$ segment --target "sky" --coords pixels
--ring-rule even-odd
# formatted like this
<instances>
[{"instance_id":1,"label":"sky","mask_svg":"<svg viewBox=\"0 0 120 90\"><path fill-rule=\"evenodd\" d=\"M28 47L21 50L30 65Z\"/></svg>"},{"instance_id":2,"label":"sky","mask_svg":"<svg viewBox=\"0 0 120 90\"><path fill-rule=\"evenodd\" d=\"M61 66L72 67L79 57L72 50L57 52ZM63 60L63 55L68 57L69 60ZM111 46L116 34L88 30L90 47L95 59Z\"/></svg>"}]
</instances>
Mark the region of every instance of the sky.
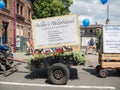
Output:
<instances>
[{"instance_id":1,"label":"sky","mask_svg":"<svg viewBox=\"0 0 120 90\"><path fill-rule=\"evenodd\" d=\"M86 18L88 18L90 20L90 24L96 24L94 23L101 24L105 24L105 23L107 16L107 7L109 4L109 16L110 24L119 24L120 26L120 0L108 0L106 4L103 5L100 0L73 0L73 3L70 8L71 14L77 14L79 19L79 23L82 24L82 21Z\"/></svg>"}]
</instances>

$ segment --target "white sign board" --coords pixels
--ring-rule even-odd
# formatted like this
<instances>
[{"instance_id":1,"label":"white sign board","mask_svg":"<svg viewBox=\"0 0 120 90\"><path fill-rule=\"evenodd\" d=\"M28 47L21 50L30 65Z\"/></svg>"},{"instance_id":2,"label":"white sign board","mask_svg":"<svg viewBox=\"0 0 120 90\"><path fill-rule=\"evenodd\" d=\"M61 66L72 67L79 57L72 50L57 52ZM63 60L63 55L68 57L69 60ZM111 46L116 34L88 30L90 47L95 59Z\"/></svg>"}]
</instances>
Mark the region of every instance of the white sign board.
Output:
<instances>
[{"instance_id":1,"label":"white sign board","mask_svg":"<svg viewBox=\"0 0 120 90\"><path fill-rule=\"evenodd\" d=\"M105 25L107 26L103 26L103 52L106 53L120 53L120 25Z\"/></svg>"},{"instance_id":2,"label":"white sign board","mask_svg":"<svg viewBox=\"0 0 120 90\"><path fill-rule=\"evenodd\" d=\"M78 20L77 15L66 15L64 16L60 16L48 18L40 19L32 20L33 37L34 41L34 48L37 49L42 48L53 47L67 45L80 45L80 38L78 24Z\"/></svg>"}]
</instances>

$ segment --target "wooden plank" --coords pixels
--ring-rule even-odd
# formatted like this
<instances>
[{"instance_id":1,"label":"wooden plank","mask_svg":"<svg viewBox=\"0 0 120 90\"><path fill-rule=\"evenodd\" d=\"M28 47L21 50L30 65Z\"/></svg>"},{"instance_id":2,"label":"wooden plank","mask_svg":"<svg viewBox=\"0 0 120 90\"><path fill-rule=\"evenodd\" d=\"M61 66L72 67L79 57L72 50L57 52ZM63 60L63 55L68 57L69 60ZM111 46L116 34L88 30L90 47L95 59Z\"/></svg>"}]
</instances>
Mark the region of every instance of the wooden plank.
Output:
<instances>
[{"instance_id":1,"label":"wooden plank","mask_svg":"<svg viewBox=\"0 0 120 90\"><path fill-rule=\"evenodd\" d=\"M104 68L120 68L120 62L106 62L102 61L101 63L101 67Z\"/></svg>"},{"instance_id":2,"label":"wooden plank","mask_svg":"<svg viewBox=\"0 0 120 90\"><path fill-rule=\"evenodd\" d=\"M120 60L120 54L100 54L99 56L100 60Z\"/></svg>"},{"instance_id":3,"label":"wooden plank","mask_svg":"<svg viewBox=\"0 0 120 90\"><path fill-rule=\"evenodd\" d=\"M11 74L16 71L17 71L17 66L15 66L10 69L6 71L4 71L4 74L3 72L4 76L7 76Z\"/></svg>"},{"instance_id":4,"label":"wooden plank","mask_svg":"<svg viewBox=\"0 0 120 90\"><path fill-rule=\"evenodd\" d=\"M23 63L27 63L27 60L25 59L21 59L23 60L12 58L8 57L7 59L10 60Z\"/></svg>"}]
</instances>

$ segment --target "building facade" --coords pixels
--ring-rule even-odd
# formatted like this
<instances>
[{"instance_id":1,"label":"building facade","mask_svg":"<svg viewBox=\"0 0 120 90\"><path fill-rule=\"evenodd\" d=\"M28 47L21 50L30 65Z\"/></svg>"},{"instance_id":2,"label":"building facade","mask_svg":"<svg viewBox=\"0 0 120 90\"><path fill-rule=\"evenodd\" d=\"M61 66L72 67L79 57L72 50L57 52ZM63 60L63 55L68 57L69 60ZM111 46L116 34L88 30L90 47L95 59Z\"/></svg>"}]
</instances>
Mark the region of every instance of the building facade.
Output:
<instances>
[{"instance_id":1,"label":"building facade","mask_svg":"<svg viewBox=\"0 0 120 90\"><path fill-rule=\"evenodd\" d=\"M14 2L15 0L3 0L5 4L5 8L4 9L0 9L0 21L1 25L0 30L0 42L3 44L9 44L13 46L14 46L14 27L16 30L16 34L15 32L16 38L16 50L19 51L23 51L21 52L25 51L26 45L26 43L25 43L27 39L32 37L31 21L33 13L32 5L31 0L27 1L29 0L16 0L16 5Z\"/></svg>"},{"instance_id":2,"label":"building facade","mask_svg":"<svg viewBox=\"0 0 120 90\"><path fill-rule=\"evenodd\" d=\"M97 36L96 31L98 28L102 30L102 26L104 25L98 24L93 24L95 25L91 25L87 27L81 26L83 25L80 26L81 40L81 48L86 48L87 44L91 37L95 38L93 39L96 40L97 43L97 41L96 34Z\"/></svg>"}]
</instances>

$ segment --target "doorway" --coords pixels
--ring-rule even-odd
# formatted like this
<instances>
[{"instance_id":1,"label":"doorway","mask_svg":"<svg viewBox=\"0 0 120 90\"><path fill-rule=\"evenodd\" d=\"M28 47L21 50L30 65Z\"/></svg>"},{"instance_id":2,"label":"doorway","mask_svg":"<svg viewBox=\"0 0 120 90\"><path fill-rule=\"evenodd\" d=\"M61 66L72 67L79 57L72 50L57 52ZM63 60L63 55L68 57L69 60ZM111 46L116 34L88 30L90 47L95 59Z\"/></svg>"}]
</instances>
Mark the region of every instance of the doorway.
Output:
<instances>
[{"instance_id":1,"label":"doorway","mask_svg":"<svg viewBox=\"0 0 120 90\"><path fill-rule=\"evenodd\" d=\"M3 32L2 37L2 44L6 44L7 42L7 33L8 23L7 22L3 22L2 28Z\"/></svg>"}]
</instances>

